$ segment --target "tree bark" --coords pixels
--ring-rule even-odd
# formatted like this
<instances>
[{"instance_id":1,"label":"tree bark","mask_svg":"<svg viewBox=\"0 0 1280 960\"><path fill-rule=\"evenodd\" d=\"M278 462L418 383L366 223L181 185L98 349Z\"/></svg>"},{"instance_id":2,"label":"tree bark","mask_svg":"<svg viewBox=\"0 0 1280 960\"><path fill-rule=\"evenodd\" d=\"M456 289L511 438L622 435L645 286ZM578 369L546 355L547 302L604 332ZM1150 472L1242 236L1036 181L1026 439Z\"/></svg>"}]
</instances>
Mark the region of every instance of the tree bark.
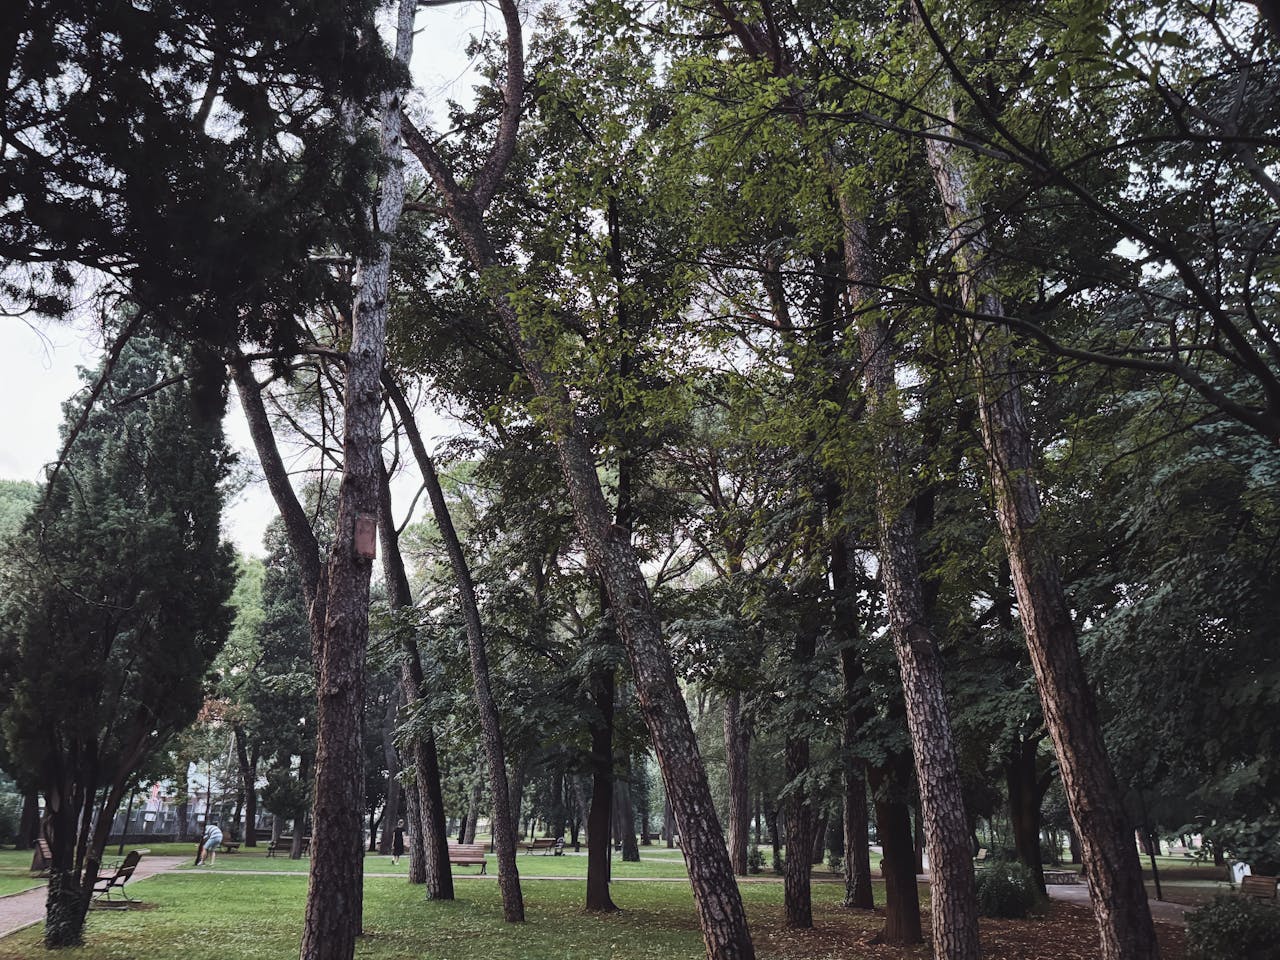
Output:
<instances>
[{"instance_id":1,"label":"tree bark","mask_svg":"<svg viewBox=\"0 0 1280 960\"><path fill-rule=\"evenodd\" d=\"M236 754L239 769L246 820L244 835L241 839L246 847L256 846L256 802L257 758L256 747L251 761L245 732L241 724L235 723L233 727Z\"/></svg>"},{"instance_id":2,"label":"tree bark","mask_svg":"<svg viewBox=\"0 0 1280 960\"><path fill-rule=\"evenodd\" d=\"M595 672L591 681L592 696L596 709L590 732L591 744L590 760L592 776L592 792L586 827L588 843L586 910L598 912L611 912L617 910L609 891L610 873L611 817L614 784L613 760L614 677L612 667L602 667Z\"/></svg>"},{"instance_id":3,"label":"tree bark","mask_svg":"<svg viewBox=\"0 0 1280 960\"><path fill-rule=\"evenodd\" d=\"M791 653L791 665L795 686L787 694L795 703L784 742L784 759L787 782L784 804L786 835L786 854L784 866L784 896L786 925L794 929L807 929L813 926L810 878L812 859L814 816L806 782L810 758L809 739L803 721L808 711L800 703L807 694L817 638L817 622L800 624Z\"/></svg>"},{"instance_id":4,"label":"tree bark","mask_svg":"<svg viewBox=\"0 0 1280 960\"><path fill-rule=\"evenodd\" d=\"M739 875L746 875L748 871L749 805L749 788L748 765L750 738L750 729L741 719L741 694L735 690L726 695L724 702L724 734L729 797L728 840L730 859L734 872Z\"/></svg>"},{"instance_id":5,"label":"tree bark","mask_svg":"<svg viewBox=\"0 0 1280 960\"><path fill-rule=\"evenodd\" d=\"M411 884L426 884L427 872L422 810L419 801L419 786L416 781L405 786L403 794L408 835L409 872L408 879Z\"/></svg>"},{"instance_id":6,"label":"tree bark","mask_svg":"<svg viewBox=\"0 0 1280 960\"><path fill-rule=\"evenodd\" d=\"M23 794L23 802L15 849L22 850L33 849L36 845L39 823L38 792L30 791Z\"/></svg>"},{"instance_id":7,"label":"tree bark","mask_svg":"<svg viewBox=\"0 0 1280 960\"><path fill-rule=\"evenodd\" d=\"M385 93L381 107L381 146L388 165L382 173L375 210L370 211L370 226L381 234L376 256L358 263L344 391L342 480L339 489L334 542L328 562L316 714L316 764L312 811L313 829L308 892L300 951L300 960L352 960L360 926L363 883L363 843L357 844L364 797L361 731L372 559L356 553L356 524L377 517L381 471L382 370L385 353L390 246L403 205L404 183L401 161L400 107L403 89ZM401 0L397 18L396 59L407 66L411 52L415 2Z\"/></svg>"},{"instance_id":8,"label":"tree bark","mask_svg":"<svg viewBox=\"0 0 1280 960\"><path fill-rule=\"evenodd\" d=\"M1044 788L1037 767L1037 749L1040 738L1025 738L1013 744L1005 764L1005 772L1011 824L1018 858L1031 872L1039 892L1047 897L1040 846L1041 810Z\"/></svg>"},{"instance_id":9,"label":"tree bark","mask_svg":"<svg viewBox=\"0 0 1280 960\"><path fill-rule=\"evenodd\" d=\"M919 943L923 940L919 904L919 894L913 860L912 830L909 809L905 803L887 799L882 794L886 788L884 772L872 768L871 777L876 796L875 803L877 830L883 853L882 873L886 888L885 924L876 939L881 943L899 945Z\"/></svg>"},{"instance_id":10,"label":"tree bark","mask_svg":"<svg viewBox=\"0 0 1280 960\"><path fill-rule=\"evenodd\" d=\"M460 838L460 842L474 845L476 836L480 811L480 803L482 796L482 782L477 778L471 789L468 810L463 822L463 828Z\"/></svg>"},{"instance_id":11,"label":"tree bark","mask_svg":"<svg viewBox=\"0 0 1280 960\"><path fill-rule=\"evenodd\" d=\"M376 851L381 855L390 855L393 851L394 832L401 815L401 786L398 778L401 767L399 754L394 742L395 717L403 696L403 688L399 686L394 693L388 696L387 708L384 714L381 731L383 743L384 762L388 771L386 784L382 834Z\"/></svg>"},{"instance_id":12,"label":"tree bark","mask_svg":"<svg viewBox=\"0 0 1280 960\"><path fill-rule=\"evenodd\" d=\"M1023 630L1036 674L1044 716L1058 756L1064 790L1080 842L1093 911L1100 930L1103 960L1158 960L1159 952L1138 858L1123 811L1119 789L1107 755L1093 692L1086 675L1057 560L1041 532L1039 490L1019 379L1013 367L1007 330L970 326L983 442ZM926 155L950 230L952 254L966 307L995 317L1004 316L979 212L973 201L968 177L950 144L932 136L925 141Z\"/></svg>"},{"instance_id":13,"label":"tree bark","mask_svg":"<svg viewBox=\"0 0 1280 960\"><path fill-rule=\"evenodd\" d=\"M979 956L976 893L960 780L943 686L940 657L925 616L917 553L914 512L900 489L911 469L901 448L901 411L897 409L892 343L883 319L874 319L861 332L869 415L878 423L877 448L880 466L876 480L876 508L880 547L880 565L894 647L902 679L931 868L931 925L934 954L953 960L975 960ZM864 225L855 213L846 194L839 197L845 236L846 267L855 314L870 303L871 259Z\"/></svg>"},{"instance_id":14,"label":"tree bark","mask_svg":"<svg viewBox=\"0 0 1280 960\"><path fill-rule=\"evenodd\" d=\"M812 847L810 857L810 864L814 866L823 864L825 858L826 842L826 836L828 821L826 812L816 816L812 829Z\"/></svg>"},{"instance_id":15,"label":"tree bark","mask_svg":"<svg viewBox=\"0 0 1280 960\"><path fill-rule=\"evenodd\" d=\"M635 817L631 791L631 766L628 758L625 769L625 775L617 786L621 789L616 790L618 813L618 828L617 833L621 846L620 852L622 860L626 862L639 862L640 856L635 833Z\"/></svg>"}]
</instances>

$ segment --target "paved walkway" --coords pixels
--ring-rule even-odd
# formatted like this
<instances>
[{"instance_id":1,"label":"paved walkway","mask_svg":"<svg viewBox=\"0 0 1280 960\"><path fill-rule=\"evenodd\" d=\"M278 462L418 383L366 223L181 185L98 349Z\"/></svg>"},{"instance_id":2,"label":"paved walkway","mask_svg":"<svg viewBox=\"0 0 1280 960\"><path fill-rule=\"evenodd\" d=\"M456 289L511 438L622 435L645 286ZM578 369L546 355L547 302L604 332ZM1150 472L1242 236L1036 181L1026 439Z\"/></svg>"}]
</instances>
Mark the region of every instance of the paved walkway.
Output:
<instances>
[{"instance_id":1,"label":"paved walkway","mask_svg":"<svg viewBox=\"0 0 1280 960\"><path fill-rule=\"evenodd\" d=\"M1154 921L1173 923L1181 925L1185 923L1185 914L1198 908L1168 901L1158 901L1149 899L1148 902ZM1083 883L1067 885L1048 885L1047 890L1051 899L1080 904L1088 907L1090 903L1087 885Z\"/></svg>"},{"instance_id":2,"label":"paved walkway","mask_svg":"<svg viewBox=\"0 0 1280 960\"><path fill-rule=\"evenodd\" d=\"M42 921L45 915L46 891L44 885L28 891L0 898L0 938ZM129 885L159 873L168 872L189 861L188 857L150 857L144 856L139 863Z\"/></svg>"}]
</instances>

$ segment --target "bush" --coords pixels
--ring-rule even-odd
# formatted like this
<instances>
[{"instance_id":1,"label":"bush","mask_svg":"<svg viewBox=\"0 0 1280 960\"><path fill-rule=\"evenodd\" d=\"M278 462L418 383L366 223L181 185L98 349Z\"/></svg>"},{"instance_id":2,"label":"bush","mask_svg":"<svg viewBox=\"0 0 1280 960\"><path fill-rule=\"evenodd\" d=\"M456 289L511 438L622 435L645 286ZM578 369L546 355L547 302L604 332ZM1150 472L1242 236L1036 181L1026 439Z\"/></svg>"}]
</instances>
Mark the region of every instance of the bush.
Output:
<instances>
[{"instance_id":1,"label":"bush","mask_svg":"<svg viewBox=\"0 0 1280 960\"><path fill-rule=\"evenodd\" d=\"M749 874L761 874L765 861L764 853L757 847L753 846L749 851L747 865Z\"/></svg>"},{"instance_id":2,"label":"bush","mask_svg":"<svg viewBox=\"0 0 1280 960\"><path fill-rule=\"evenodd\" d=\"M1250 960L1280 960L1280 907L1240 895L1223 895L1187 917L1187 960L1238 960L1246 957Z\"/></svg>"},{"instance_id":3,"label":"bush","mask_svg":"<svg viewBox=\"0 0 1280 960\"><path fill-rule=\"evenodd\" d=\"M8 792L0 792L0 844L7 845L15 842L19 831L23 800L20 794Z\"/></svg>"},{"instance_id":4,"label":"bush","mask_svg":"<svg viewBox=\"0 0 1280 960\"><path fill-rule=\"evenodd\" d=\"M1031 872L1024 864L1014 861L996 861L981 868L976 876L978 910L981 916L999 918L1025 918L1040 901L1040 895Z\"/></svg>"}]
</instances>

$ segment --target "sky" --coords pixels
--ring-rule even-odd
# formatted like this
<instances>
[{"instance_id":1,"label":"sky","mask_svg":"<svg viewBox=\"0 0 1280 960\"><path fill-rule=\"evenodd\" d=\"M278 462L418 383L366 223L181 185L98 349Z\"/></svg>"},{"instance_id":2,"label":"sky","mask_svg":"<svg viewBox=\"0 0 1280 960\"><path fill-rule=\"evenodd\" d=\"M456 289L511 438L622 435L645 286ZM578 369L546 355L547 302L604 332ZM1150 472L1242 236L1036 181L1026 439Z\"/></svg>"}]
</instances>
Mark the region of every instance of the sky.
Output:
<instances>
[{"instance_id":1,"label":"sky","mask_svg":"<svg viewBox=\"0 0 1280 960\"><path fill-rule=\"evenodd\" d=\"M29 317L1 317L0 322L0 412L0 479L42 480L44 466L58 456L62 404L82 387L76 368L97 366L102 352L101 338L87 319L53 323ZM464 54L471 34L501 26L496 9L476 1L419 10L412 68L416 90L409 103L437 120L443 118L446 98L468 103L475 78L474 65ZM224 534L245 554L262 555L262 531L277 511L259 472L246 425L234 397L228 406L226 429L228 441L254 478L224 512ZM439 417L421 416L419 421L428 441L453 432L449 422ZM396 502L408 503L418 485L406 476L394 492Z\"/></svg>"}]
</instances>

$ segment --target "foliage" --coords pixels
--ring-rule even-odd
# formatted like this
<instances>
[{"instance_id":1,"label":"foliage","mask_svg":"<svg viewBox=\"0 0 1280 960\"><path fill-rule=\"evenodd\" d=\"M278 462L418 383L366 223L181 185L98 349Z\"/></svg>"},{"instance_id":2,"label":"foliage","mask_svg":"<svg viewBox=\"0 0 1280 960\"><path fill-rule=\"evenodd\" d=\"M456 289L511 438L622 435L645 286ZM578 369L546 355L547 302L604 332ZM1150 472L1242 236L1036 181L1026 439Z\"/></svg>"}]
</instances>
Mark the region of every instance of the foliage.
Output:
<instances>
[{"instance_id":1,"label":"foliage","mask_svg":"<svg viewBox=\"0 0 1280 960\"><path fill-rule=\"evenodd\" d=\"M336 276L309 254L334 247L351 251L368 242L361 213L368 199L374 144L351 138L343 128L340 106L370 104L399 74L383 45L372 41L377 3L304 0L279 4L182 0L155 8L69 0L48 8L21 4L7 24L2 133L5 162L0 179L0 260L11 266L0 277L0 296L7 310L66 313L76 283L112 276L133 302L157 323L177 327L197 340L233 348L243 341L296 346L299 316L337 292Z\"/></svg>"},{"instance_id":2,"label":"foliage","mask_svg":"<svg viewBox=\"0 0 1280 960\"><path fill-rule=\"evenodd\" d=\"M1189 960L1232 960L1246 956L1252 960L1280 960L1280 906L1240 895L1223 895L1187 916L1187 953Z\"/></svg>"},{"instance_id":3,"label":"foliage","mask_svg":"<svg viewBox=\"0 0 1280 960\"><path fill-rule=\"evenodd\" d=\"M997 860L981 867L976 874L977 899L980 916L1006 918L1025 918L1041 900L1031 871L1025 864L1012 861Z\"/></svg>"},{"instance_id":4,"label":"foliage","mask_svg":"<svg viewBox=\"0 0 1280 960\"><path fill-rule=\"evenodd\" d=\"M92 411L40 508L28 519L3 568L4 602L0 615L0 653L8 682L0 692L0 720L19 783L43 793L53 832L56 878L74 901L81 870L96 868L111 820L126 791L152 763L160 748L195 716L204 698L204 679L231 626L227 601L232 585L232 554L220 538L220 517L228 465L219 418L197 402L192 385L174 374L182 369L184 354L159 339L136 337L122 353L98 406ZM94 832L76 846L80 825L89 823L96 816ZM77 402L65 405L68 425L80 415ZM74 921L62 930L77 939L79 928ZM51 919L58 898L50 894ZM85 370L86 382L99 374Z\"/></svg>"}]
</instances>

